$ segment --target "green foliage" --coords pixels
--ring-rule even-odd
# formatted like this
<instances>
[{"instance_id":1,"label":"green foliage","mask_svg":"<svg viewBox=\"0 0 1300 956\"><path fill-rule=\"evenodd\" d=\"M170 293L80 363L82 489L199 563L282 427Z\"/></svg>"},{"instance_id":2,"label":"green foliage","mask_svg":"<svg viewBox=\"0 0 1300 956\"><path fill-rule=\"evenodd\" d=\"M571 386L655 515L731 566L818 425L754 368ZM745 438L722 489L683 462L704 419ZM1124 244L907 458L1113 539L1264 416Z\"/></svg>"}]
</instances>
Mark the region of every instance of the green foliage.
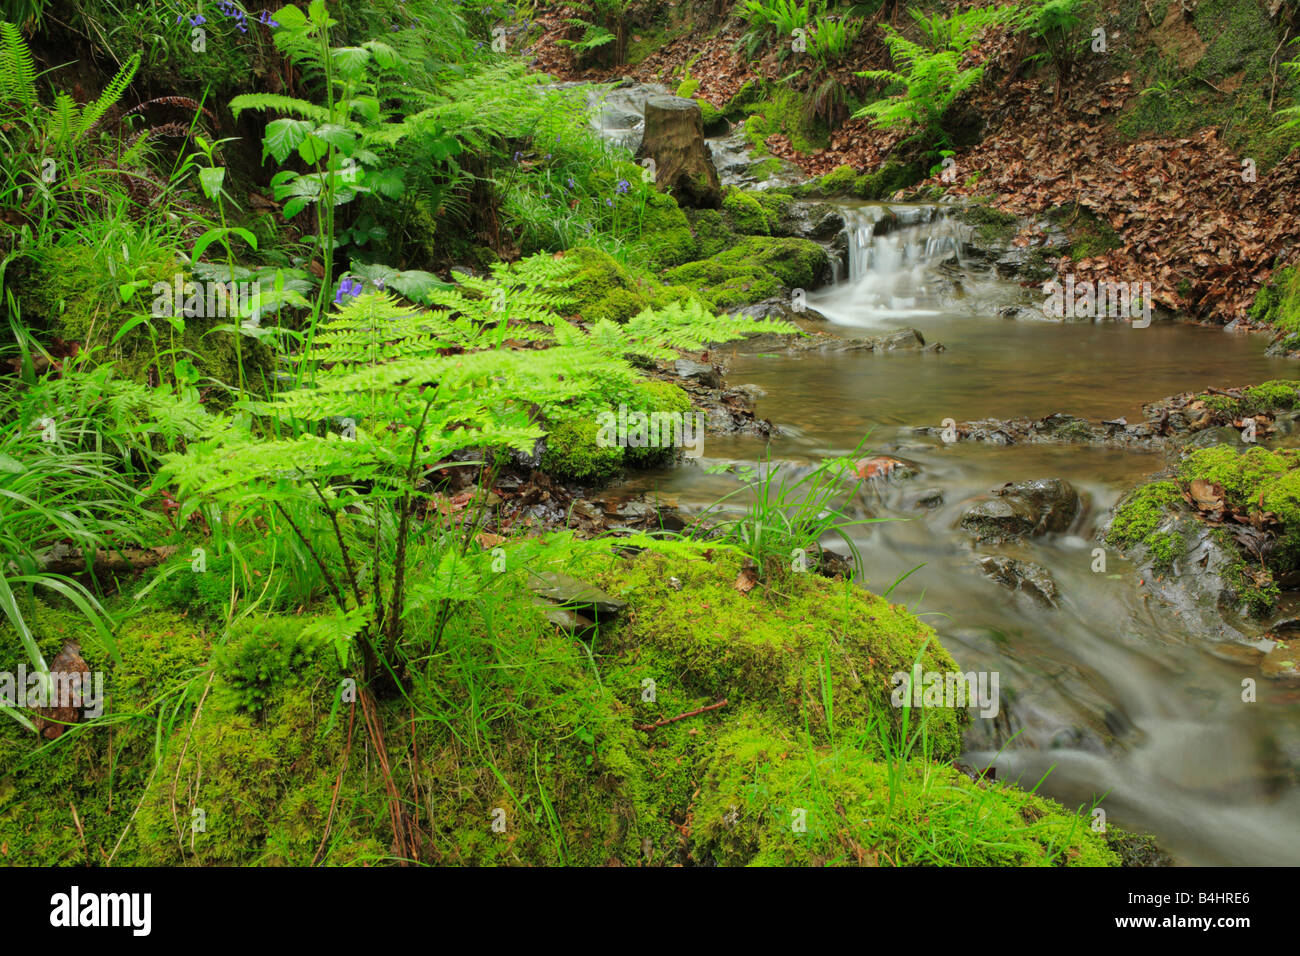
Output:
<instances>
[{"instance_id":1,"label":"green foliage","mask_svg":"<svg viewBox=\"0 0 1300 956\"><path fill-rule=\"evenodd\" d=\"M226 698L225 705L234 712L248 712L260 716L270 699L282 690L283 686L301 675L330 650L320 630L305 626L302 618L288 617L258 618L244 619L233 628L227 644L217 649L214 655L215 672L221 679L221 689Z\"/></svg>"},{"instance_id":2,"label":"green foliage","mask_svg":"<svg viewBox=\"0 0 1300 956\"><path fill-rule=\"evenodd\" d=\"M819 566L823 538L834 537L850 552L854 573L861 572L861 556L847 529L885 519L854 518L849 511L859 480L851 457L829 459L799 475L790 475L769 457L759 466L741 471L742 487L718 500L703 513L697 523L705 535L717 535L744 551L752 559L760 574L767 575L791 569L801 572ZM746 505L743 513L732 514L734 506L723 506L738 494Z\"/></svg>"},{"instance_id":3,"label":"green foliage","mask_svg":"<svg viewBox=\"0 0 1300 956\"><path fill-rule=\"evenodd\" d=\"M629 359L658 360L675 356L676 350L737 337L754 324L711 314L695 303L643 311L622 325L604 318L579 329L551 310L566 306L574 264L536 256L512 269L501 266L491 280L466 280L459 289L431 293L432 311L402 307L392 295L371 292L349 299L321 325L302 358L301 385L246 406L254 420L221 421L181 452L166 457L162 480L176 483L191 509L204 499L250 514L276 509L315 560L339 610L366 620L359 642L372 678L382 663L399 666L392 656L402 638L408 602L407 559L417 491L425 475L463 454L507 447L529 453L543 432L540 421L563 422L592 416L613 395L626 395L639 378ZM440 570L418 583L413 602L449 604L466 597L466 582L451 571L474 531L473 523L462 529L429 532L443 542L435 560ZM335 541L313 542L291 514L321 514L333 527ZM540 347L507 347L523 339Z\"/></svg>"},{"instance_id":4,"label":"green foliage","mask_svg":"<svg viewBox=\"0 0 1300 956\"><path fill-rule=\"evenodd\" d=\"M764 44L775 43L779 58L784 60L790 52L789 38L793 36L795 30L806 30L823 5L823 0L743 0L738 9L747 29L740 42L749 57L755 56Z\"/></svg>"},{"instance_id":5,"label":"green foliage","mask_svg":"<svg viewBox=\"0 0 1300 956\"><path fill-rule=\"evenodd\" d=\"M1268 283L1260 288L1250 310L1251 320L1269 324L1289 333L1300 333L1300 267L1294 266L1276 270Z\"/></svg>"}]
</instances>

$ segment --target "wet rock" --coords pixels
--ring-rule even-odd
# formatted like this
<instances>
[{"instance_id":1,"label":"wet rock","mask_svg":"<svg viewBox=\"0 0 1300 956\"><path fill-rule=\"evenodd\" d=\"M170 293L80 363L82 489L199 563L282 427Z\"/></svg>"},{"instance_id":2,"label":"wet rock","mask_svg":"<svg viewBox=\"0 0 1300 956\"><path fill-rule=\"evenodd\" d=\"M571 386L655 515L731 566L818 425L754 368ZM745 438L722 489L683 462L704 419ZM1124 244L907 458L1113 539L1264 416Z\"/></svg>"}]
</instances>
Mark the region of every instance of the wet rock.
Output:
<instances>
[{"instance_id":1,"label":"wet rock","mask_svg":"<svg viewBox=\"0 0 1300 956\"><path fill-rule=\"evenodd\" d=\"M677 376L683 380L693 382L708 388L721 388L724 384L723 374L714 366L687 359L679 359L674 364L674 369Z\"/></svg>"},{"instance_id":2,"label":"wet rock","mask_svg":"<svg viewBox=\"0 0 1300 956\"><path fill-rule=\"evenodd\" d=\"M1241 560L1233 545L1225 542L1187 509L1179 509L1165 515L1151 539L1180 541L1182 546L1170 562L1168 554L1157 555L1145 544L1139 543L1122 552L1140 569L1142 586L1155 597L1189 633L1204 638L1258 644L1258 639L1246 632L1256 631L1240 613L1241 598L1232 582L1234 570Z\"/></svg>"},{"instance_id":3,"label":"wet rock","mask_svg":"<svg viewBox=\"0 0 1300 956\"><path fill-rule=\"evenodd\" d=\"M637 158L653 158L656 166L656 184L659 189L670 192L681 205L699 208L722 208L721 183L709 149L704 140L701 108L698 102L675 96L657 96L646 100L644 133Z\"/></svg>"},{"instance_id":4,"label":"wet rock","mask_svg":"<svg viewBox=\"0 0 1300 956\"><path fill-rule=\"evenodd\" d=\"M940 507L944 501L944 494L941 488L928 488L916 493L905 501L906 507L914 509L931 510Z\"/></svg>"},{"instance_id":5,"label":"wet rock","mask_svg":"<svg viewBox=\"0 0 1300 956\"><path fill-rule=\"evenodd\" d=\"M1058 601L1058 591L1056 583L1049 571L1039 565L1003 556L986 556L977 560L981 570L988 576L1008 589L1025 595L1041 606L1056 608Z\"/></svg>"},{"instance_id":6,"label":"wet rock","mask_svg":"<svg viewBox=\"0 0 1300 956\"><path fill-rule=\"evenodd\" d=\"M995 543L1015 540L1023 537L1067 530L1080 511L1080 500L1077 492L1068 481L1052 478L1006 485L994 492L995 497L975 504L961 518L960 527L983 543Z\"/></svg>"},{"instance_id":7,"label":"wet rock","mask_svg":"<svg viewBox=\"0 0 1300 956\"><path fill-rule=\"evenodd\" d=\"M792 352L826 351L837 352L867 351L882 353L904 350L913 351L944 351L945 347L938 343L927 345L921 332L915 329L909 328L890 331L877 336L844 338L829 332L815 331L804 337L792 338L786 348Z\"/></svg>"},{"instance_id":8,"label":"wet rock","mask_svg":"<svg viewBox=\"0 0 1300 956\"><path fill-rule=\"evenodd\" d=\"M597 621L618 616L626 607L626 602L611 596L594 586L557 572L530 572L528 587L538 596L553 604L567 609L580 611L589 610Z\"/></svg>"},{"instance_id":9,"label":"wet rock","mask_svg":"<svg viewBox=\"0 0 1300 956\"><path fill-rule=\"evenodd\" d=\"M1076 443L1112 447L1137 448L1159 448L1168 443L1158 427L1150 422L1122 425L1118 420L1110 422L1093 422L1078 416L1056 413L1040 419L989 419L956 423L950 439L942 426L923 426L916 429L918 433L944 437L945 441L978 441L1001 445L1028 443Z\"/></svg>"}]
</instances>

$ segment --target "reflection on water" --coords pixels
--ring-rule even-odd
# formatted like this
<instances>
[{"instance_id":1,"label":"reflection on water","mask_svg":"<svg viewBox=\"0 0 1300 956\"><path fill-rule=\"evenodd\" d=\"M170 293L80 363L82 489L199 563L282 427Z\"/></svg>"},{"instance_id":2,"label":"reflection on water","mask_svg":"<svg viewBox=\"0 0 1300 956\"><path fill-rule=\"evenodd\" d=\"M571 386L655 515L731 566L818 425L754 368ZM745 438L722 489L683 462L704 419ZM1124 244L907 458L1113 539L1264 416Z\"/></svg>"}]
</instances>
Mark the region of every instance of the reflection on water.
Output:
<instances>
[{"instance_id":1,"label":"reflection on water","mask_svg":"<svg viewBox=\"0 0 1300 956\"><path fill-rule=\"evenodd\" d=\"M1241 678L1259 676L1257 661L1245 650L1209 645L1147 599L1132 567L1111 552L1104 572L1093 571L1096 528L1123 491L1164 464L1157 454L1054 445L999 446L943 442L911 432L912 427L987 417L1038 417L1058 411L1098 418L1140 417L1140 404L1181 391L1296 376L1289 364L1263 356L1264 341L1218 330L1158 323L1141 330L1122 324L1066 324L997 318L998 306L1025 301L1020 288L979 275L937 296L933 261L887 291L879 280L869 296L846 287L809 301L840 323L879 327L913 326L949 347L944 353L728 355L730 384L755 383L767 392L757 409L786 432L769 446L772 458L797 471L831 455L847 454L869 430L869 447L908 460L920 474L855 498L861 513L906 519L854 528L868 586L880 591L917 564L925 566L902 582L891 597L925 616L963 668L1000 671L1004 710L993 721L974 717L967 742L971 764L996 761L999 778L1042 783L1043 792L1075 807L1102 795L1109 821L1151 831L1182 863L1282 864L1300 862L1300 696L1259 681L1258 703L1241 703ZM975 546L955 526L966 505L1003 483L1042 477L1066 477L1078 488L1086 507L1070 532L999 549ZM687 508L707 504L736 487L734 477L705 473L710 462L759 462L768 452L757 440L708 436L702 462L637 477L631 488L659 488ZM1044 609L1013 595L979 573L976 555L1003 553L1050 568L1062 594L1059 610ZM927 510L915 504L921 490L942 492L942 503ZM876 257L894 271L909 265L907 258ZM881 318L902 300L904 321Z\"/></svg>"}]
</instances>

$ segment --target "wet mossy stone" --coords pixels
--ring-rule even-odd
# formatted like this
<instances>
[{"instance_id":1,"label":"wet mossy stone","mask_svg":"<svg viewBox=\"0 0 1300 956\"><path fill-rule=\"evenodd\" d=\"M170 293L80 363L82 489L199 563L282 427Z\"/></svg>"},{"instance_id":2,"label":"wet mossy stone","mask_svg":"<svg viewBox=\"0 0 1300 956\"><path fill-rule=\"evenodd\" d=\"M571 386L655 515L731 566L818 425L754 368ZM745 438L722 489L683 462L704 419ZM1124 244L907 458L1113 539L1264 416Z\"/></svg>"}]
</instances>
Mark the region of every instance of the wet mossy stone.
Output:
<instances>
[{"instance_id":1,"label":"wet mossy stone","mask_svg":"<svg viewBox=\"0 0 1300 956\"><path fill-rule=\"evenodd\" d=\"M811 240L750 236L710 259L685 264L669 270L665 275L668 281L685 285L698 290L720 308L749 305L794 288L816 289L830 278L830 259L825 249Z\"/></svg>"},{"instance_id":2,"label":"wet mossy stone","mask_svg":"<svg viewBox=\"0 0 1300 956\"><path fill-rule=\"evenodd\" d=\"M551 476L563 480L572 480L595 484L607 482L619 474L623 465L624 449L616 445L601 446L600 440L600 428L595 416L557 422L548 428L542 460L542 469Z\"/></svg>"}]
</instances>

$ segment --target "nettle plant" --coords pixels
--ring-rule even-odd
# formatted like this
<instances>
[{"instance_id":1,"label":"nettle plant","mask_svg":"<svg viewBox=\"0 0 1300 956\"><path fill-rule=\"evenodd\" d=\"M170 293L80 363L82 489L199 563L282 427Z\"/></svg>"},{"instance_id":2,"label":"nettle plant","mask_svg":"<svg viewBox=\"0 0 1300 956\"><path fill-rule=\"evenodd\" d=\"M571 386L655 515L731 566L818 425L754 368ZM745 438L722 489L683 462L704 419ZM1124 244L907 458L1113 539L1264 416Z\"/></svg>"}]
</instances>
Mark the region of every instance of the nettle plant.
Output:
<instances>
[{"instance_id":1,"label":"nettle plant","mask_svg":"<svg viewBox=\"0 0 1300 956\"><path fill-rule=\"evenodd\" d=\"M274 515L314 558L337 608L335 635L344 654L354 645L361 654L367 680L383 677L378 687L394 688L404 677L403 627L418 609L433 609L435 625L421 653L435 652L452 607L475 596L482 569L471 552L478 519L443 523L434 501L436 473L448 467L479 466L505 448L531 453L548 423L594 413L614 395L629 395L640 378L633 361L666 360L682 349L738 338L746 331L795 331L790 324L715 316L696 305L647 310L623 325L603 320L584 328L563 318L576 266L547 256L536 256L512 267L498 266L490 279L467 279L459 287L430 292L433 310L413 309L385 291L365 291L342 302L304 352L302 383L265 401L247 403L240 417L225 419L164 463L159 480L179 486L185 513L209 503L269 522ZM414 581L409 568L415 536L427 566ZM310 512L328 535L311 535L304 516Z\"/></svg>"}]
</instances>

